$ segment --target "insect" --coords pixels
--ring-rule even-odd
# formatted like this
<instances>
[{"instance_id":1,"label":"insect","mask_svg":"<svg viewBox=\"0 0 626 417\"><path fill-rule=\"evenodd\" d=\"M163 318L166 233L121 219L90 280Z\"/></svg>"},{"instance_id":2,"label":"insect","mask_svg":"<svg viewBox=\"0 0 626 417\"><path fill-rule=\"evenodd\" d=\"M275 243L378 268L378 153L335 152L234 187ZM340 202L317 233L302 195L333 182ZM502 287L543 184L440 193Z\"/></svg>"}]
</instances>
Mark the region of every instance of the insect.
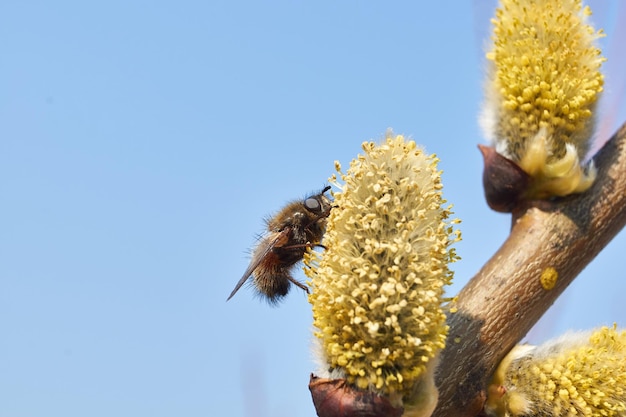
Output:
<instances>
[{"instance_id":1,"label":"insect","mask_svg":"<svg viewBox=\"0 0 626 417\"><path fill-rule=\"evenodd\" d=\"M231 299L247 280L252 276L254 284L260 295L264 297L272 304L277 302L288 293L292 283L308 293L308 287L294 279L291 274L292 267L302 259L307 248L319 246L326 226L326 220L332 207L330 199L324 195L331 187L327 186L319 193L308 197L301 201L295 201L288 204L274 216L267 220L267 231L261 238L253 252L251 262L227 300Z\"/></svg>"}]
</instances>

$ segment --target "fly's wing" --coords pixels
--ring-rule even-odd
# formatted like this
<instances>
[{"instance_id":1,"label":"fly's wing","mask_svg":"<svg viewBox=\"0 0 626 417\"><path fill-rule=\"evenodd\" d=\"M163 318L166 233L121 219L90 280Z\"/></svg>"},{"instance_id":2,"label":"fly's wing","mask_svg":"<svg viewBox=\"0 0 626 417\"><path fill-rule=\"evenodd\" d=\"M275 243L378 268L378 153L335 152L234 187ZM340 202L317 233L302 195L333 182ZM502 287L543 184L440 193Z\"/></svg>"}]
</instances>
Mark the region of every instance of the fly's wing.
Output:
<instances>
[{"instance_id":1,"label":"fly's wing","mask_svg":"<svg viewBox=\"0 0 626 417\"><path fill-rule=\"evenodd\" d=\"M273 250L275 248L280 247L285 245L289 238L290 230L289 226L279 232L271 232L262 238L255 249L250 263L243 275L227 299L228 302L242 286L265 259Z\"/></svg>"}]
</instances>

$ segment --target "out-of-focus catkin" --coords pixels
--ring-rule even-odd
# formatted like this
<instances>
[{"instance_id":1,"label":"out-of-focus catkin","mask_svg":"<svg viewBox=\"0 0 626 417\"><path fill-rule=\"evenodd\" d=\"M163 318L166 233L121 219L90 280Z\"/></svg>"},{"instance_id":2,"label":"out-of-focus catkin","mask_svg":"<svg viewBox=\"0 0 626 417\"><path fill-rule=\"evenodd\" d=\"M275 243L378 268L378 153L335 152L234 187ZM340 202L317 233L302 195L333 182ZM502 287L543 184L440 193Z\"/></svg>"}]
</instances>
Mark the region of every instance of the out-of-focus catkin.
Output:
<instances>
[{"instance_id":1,"label":"out-of-focus catkin","mask_svg":"<svg viewBox=\"0 0 626 417\"><path fill-rule=\"evenodd\" d=\"M603 32L594 30L588 23L589 7L583 7L580 0L501 0L494 19L493 47L487 55L489 65L486 86L486 98L481 117L481 124L486 135L494 145L497 152L515 163L530 176L529 186L525 193L525 198L546 198L582 192L589 188L595 179L596 172L592 164L588 166L582 165L591 142L595 123L596 104L603 89L603 76L599 70L604 59L595 44Z\"/></svg>"},{"instance_id":2,"label":"out-of-focus catkin","mask_svg":"<svg viewBox=\"0 0 626 417\"><path fill-rule=\"evenodd\" d=\"M488 398L485 409L489 415L496 417L506 416L510 417L533 416L558 417L572 416L593 417L616 417L626 415L626 331L605 327L590 332L570 333L537 347L522 345L517 346L503 359L494 376L488 391Z\"/></svg>"}]
</instances>

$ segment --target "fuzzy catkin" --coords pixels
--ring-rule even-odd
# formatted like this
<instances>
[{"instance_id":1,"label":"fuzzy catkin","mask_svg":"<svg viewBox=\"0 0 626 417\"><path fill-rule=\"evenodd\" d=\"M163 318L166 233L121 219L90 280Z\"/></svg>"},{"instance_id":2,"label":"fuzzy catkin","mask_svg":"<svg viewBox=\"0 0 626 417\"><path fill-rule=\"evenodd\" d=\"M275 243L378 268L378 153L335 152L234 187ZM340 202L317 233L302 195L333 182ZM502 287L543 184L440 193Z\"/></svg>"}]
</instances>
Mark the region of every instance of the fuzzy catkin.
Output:
<instances>
[{"instance_id":1,"label":"fuzzy catkin","mask_svg":"<svg viewBox=\"0 0 626 417\"><path fill-rule=\"evenodd\" d=\"M334 193L334 207L329 217L324 242L325 249L321 254L309 253L305 259L312 289L309 299L313 306L314 326L327 369L343 377L360 389L369 389L391 398L401 398L406 405L420 396L414 389L419 384L430 390L424 401L436 400L436 390L433 383L425 383L422 378L432 378L434 358L444 346L447 333L446 318L442 304L445 285L450 283L453 274L447 265L457 258L451 244L460 239L460 234L452 228L457 221L449 219L451 212L442 196L442 186L436 157L425 153L412 141L391 134L380 146L371 142L363 143L364 153L354 160L345 174L337 167L343 184L334 181L341 191Z\"/></svg>"},{"instance_id":2,"label":"fuzzy catkin","mask_svg":"<svg viewBox=\"0 0 626 417\"><path fill-rule=\"evenodd\" d=\"M568 334L537 347L522 345L516 347L504 359L496 372L489 390L490 394L485 409L493 417L518 417L539 415L549 417L581 416L586 417L614 417L626 415L626 331L605 327L593 331Z\"/></svg>"},{"instance_id":3,"label":"fuzzy catkin","mask_svg":"<svg viewBox=\"0 0 626 417\"><path fill-rule=\"evenodd\" d=\"M588 25L589 7L583 7L580 0L501 0L494 19L493 47L487 55L489 66L485 101L481 121L485 133L500 154L514 161L534 179L528 195L532 198L545 198L581 192L590 187L596 177L592 166L584 167L582 163L590 146L595 123L596 106L605 81L599 68L604 60L594 42L604 34Z\"/></svg>"}]
</instances>

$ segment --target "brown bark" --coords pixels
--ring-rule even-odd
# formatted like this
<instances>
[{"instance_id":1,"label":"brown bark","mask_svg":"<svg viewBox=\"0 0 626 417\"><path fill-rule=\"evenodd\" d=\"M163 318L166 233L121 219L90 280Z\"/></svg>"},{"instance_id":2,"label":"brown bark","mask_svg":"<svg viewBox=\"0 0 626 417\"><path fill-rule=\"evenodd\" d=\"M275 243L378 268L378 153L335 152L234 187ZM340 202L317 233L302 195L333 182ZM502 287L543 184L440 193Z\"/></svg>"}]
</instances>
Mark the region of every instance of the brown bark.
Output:
<instances>
[{"instance_id":1,"label":"brown bark","mask_svg":"<svg viewBox=\"0 0 626 417\"><path fill-rule=\"evenodd\" d=\"M440 393L438 406L433 417L476 416L480 411L485 398L486 384L501 358L521 339L580 272L626 224L626 123L611 139L593 159L599 172L595 184L585 193L552 201L529 201L514 210L512 231L504 244L458 295L457 312L450 315L448 320L450 328L448 343L443 352L437 375L437 383ZM554 287L550 288L550 282L542 281L542 273L545 278L557 278Z\"/></svg>"}]
</instances>

